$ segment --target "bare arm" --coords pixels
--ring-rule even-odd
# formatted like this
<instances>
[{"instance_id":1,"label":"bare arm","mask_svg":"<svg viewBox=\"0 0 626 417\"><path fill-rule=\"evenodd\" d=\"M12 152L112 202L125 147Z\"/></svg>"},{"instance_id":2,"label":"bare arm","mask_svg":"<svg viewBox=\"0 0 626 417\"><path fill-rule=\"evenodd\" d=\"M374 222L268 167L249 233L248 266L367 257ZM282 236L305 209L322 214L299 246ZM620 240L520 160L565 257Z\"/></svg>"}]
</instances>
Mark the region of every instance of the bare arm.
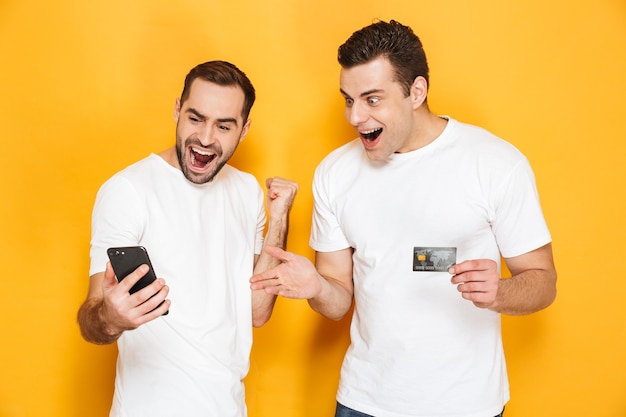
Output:
<instances>
[{"instance_id":1,"label":"bare arm","mask_svg":"<svg viewBox=\"0 0 626 417\"><path fill-rule=\"evenodd\" d=\"M346 249L334 252L316 252L316 269L323 278L321 291L318 295L309 299L308 301L311 308L326 317L334 320L338 320L344 317L348 312L352 305L354 292L353 279L353 262L352 260L353 248L346 248Z\"/></svg>"},{"instance_id":2,"label":"bare arm","mask_svg":"<svg viewBox=\"0 0 626 417\"><path fill-rule=\"evenodd\" d=\"M125 278L122 282L118 283L108 262L105 271L91 276L87 298L78 310L78 321L83 338L89 342L97 344L109 344L115 342L125 330L134 329L147 322L158 318L169 309L170 301L165 299L169 291L163 279L158 279L143 289L131 295L128 291L148 270L147 266L143 265ZM159 306L162 301L163 305Z\"/></svg>"},{"instance_id":3,"label":"bare arm","mask_svg":"<svg viewBox=\"0 0 626 417\"><path fill-rule=\"evenodd\" d=\"M490 309L503 314L514 315L521 315L533 313L549 306L555 300L557 274L554 266L551 243L520 256L505 259L507 266L512 274L512 278L502 279L496 271L496 262L487 259L466 261L452 267L449 272L453 274L452 283L457 285L464 298L473 302L477 307Z\"/></svg>"},{"instance_id":4,"label":"bare arm","mask_svg":"<svg viewBox=\"0 0 626 417\"><path fill-rule=\"evenodd\" d=\"M279 248L267 246L264 251L281 262L278 266L256 275L251 278L251 289L256 290L263 290L267 293L295 299L307 299L311 307L319 313L333 320L339 320L348 312L352 304L353 289L352 278L352 249L348 248L340 251L325 253L317 252L316 257L317 269L306 257L285 251Z\"/></svg>"},{"instance_id":5,"label":"bare arm","mask_svg":"<svg viewBox=\"0 0 626 417\"><path fill-rule=\"evenodd\" d=\"M289 226L289 215L298 187L297 183L281 178L276 177L271 179L266 180L267 194L267 202L269 215L268 226L264 241L264 248L267 246L273 246L285 249L286 245ZM252 290L252 322L254 327L259 327L266 323L271 316L275 302L276 296L263 291L258 291ZM254 274L265 271L278 265L280 261L263 251L257 256L255 256Z\"/></svg>"}]
</instances>

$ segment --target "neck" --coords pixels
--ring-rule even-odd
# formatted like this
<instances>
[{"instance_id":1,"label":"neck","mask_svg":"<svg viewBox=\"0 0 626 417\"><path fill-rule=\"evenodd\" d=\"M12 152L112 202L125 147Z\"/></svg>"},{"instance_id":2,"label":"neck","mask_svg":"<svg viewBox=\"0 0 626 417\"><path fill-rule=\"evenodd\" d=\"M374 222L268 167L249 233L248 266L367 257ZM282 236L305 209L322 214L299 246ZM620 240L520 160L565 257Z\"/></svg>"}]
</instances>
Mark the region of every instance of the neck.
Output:
<instances>
[{"instance_id":1,"label":"neck","mask_svg":"<svg viewBox=\"0 0 626 417\"><path fill-rule=\"evenodd\" d=\"M419 115L415 120L415 127L413 135L414 139L413 143L414 145L412 150L418 149L426 146L431 143L439 137L447 125L448 121L447 120L436 115L427 110L425 112Z\"/></svg>"},{"instance_id":2,"label":"neck","mask_svg":"<svg viewBox=\"0 0 626 417\"><path fill-rule=\"evenodd\" d=\"M175 168L180 169L181 169L178 159L175 146L173 146L161 152L158 155L169 164Z\"/></svg>"}]
</instances>

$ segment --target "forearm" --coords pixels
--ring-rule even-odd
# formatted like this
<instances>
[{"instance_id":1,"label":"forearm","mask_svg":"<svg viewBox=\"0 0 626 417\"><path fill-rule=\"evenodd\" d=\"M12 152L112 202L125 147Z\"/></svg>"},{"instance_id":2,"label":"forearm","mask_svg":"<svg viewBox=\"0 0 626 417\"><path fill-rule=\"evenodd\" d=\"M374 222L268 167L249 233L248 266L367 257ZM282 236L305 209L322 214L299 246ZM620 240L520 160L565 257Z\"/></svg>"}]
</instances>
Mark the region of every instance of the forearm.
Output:
<instances>
[{"instance_id":1,"label":"forearm","mask_svg":"<svg viewBox=\"0 0 626 417\"><path fill-rule=\"evenodd\" d=\"M266 323L271 316L276 299L276 295L268 294L263 290L257 290L252 292L252 321L254 327L259 327ZM289 225L288 213L277 218L270 218L266 235L264 241L263 247L268 246L275 246L285 250ZM254 274L265 271L280 264L281 261L269 255L262 250L254 266Z\"/></svg>"},{"instance_id":2,"label":"forearm","mask_svg":"<svg viewBox=\"0 0 626 417\"><path fill-rule=\"evenodd\" d=\"M267 231L264 239L263 246L274 246L285 250L289 226L289 217L288 212L276 218L271 218L269 219ZM255 274L276 266L281 263L279 260L269 255L262 250L254 266L254 272Z\"/></svg>"},{"instance_id":3,"label":"forearm","mask_svg":"<svg viewBox=\"0 0 626 417\"><path fill-rule=\"evenodd\" d=\"M549 243L537 249L519 256L504 259L513 277L499 280L495 301L489 308L499 313L511 315L523 315L532 313L548 307L554 300L556 296L556 288L557 274L554 264L552 252L552 245Z\"/></svg>"},{"instance_id":4,"label":"forearm","mask_svg":"<svg viewBox=\"0 0 626 417\"><path fill-rule=\"evenodd\" d=\"M322 284L322 289L319 295L308 300L309 305L313 310L326 317L333 320L341 320L349 311L353 302L353 295L351 291L347 289L337 282L333 280L320 277Z\"/></svg>"},{"instance_id":5,"label":"forearm","mask_svg":"<svg viewBox=\"0 0 626 417\"><path fill-rule=\"evenodd\" d=\"M547 307L553 302L556 296L556 273L553 271L541 270L529 270L508 278L500 280L495 302L490 309L503 314L512 315L522 315L534 313Z\"/></svg>"},{"instance_id":6,"label":"forearm","mask_svg":"<svg viewBox=\"0 0 626 417\"><path fill-rule=\"evenodd\" d=\"M352 306L353 302L354 287L353 282L353 249L349 247L341 250L330 252L316 252L316 263L317 275L321 284L321 289L312 297L308 299L309 304L313 310L332 320L339 320L347 314Z\"/></svg>"},{"instance_id":7,"label":"forearm","mask_svg":"<svg viewBox=\"0 0 626 417\"><path fill-rule=\"evenodd\" d=\"M111 329L102 318L102 311L103 305L102 300L91 298L85 301L78 311L78 321L82 336L88 342L100 345L109 344L115 342L121 336L122 332Z\"/></svg>"}]
</instances>

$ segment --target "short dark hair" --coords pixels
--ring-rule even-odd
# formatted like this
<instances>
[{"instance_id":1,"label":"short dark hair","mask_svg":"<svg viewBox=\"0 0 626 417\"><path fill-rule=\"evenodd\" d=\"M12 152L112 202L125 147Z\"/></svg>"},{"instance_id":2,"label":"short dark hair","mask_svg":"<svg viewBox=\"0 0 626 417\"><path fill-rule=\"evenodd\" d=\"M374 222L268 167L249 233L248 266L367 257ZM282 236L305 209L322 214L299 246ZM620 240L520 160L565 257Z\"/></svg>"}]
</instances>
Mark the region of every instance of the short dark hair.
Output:
<instances>
[{"instance_id":1,"label":"short dark hair","mask_svg":"<svg viewBox=\"0 0 626 417\"><path fill-rule=\"evenodd\" d=\"M388 22L378 21L355 32L349 37L347 41L338 48L338 62L342 67L347 69L358 65L367 63L381 56L389 60L394 70L396 80L401 84L406 96L410 94L411 85L418 76L423 76L429 84L429 69L424 49L420 40L410 27L404 25L394 20Z\"/></svg>"},{"instance_id":2,"label":"short dark hair","mask_svg":"<svg viewBox=\"0 0 626 417\"><path fill-rule=\"evenodd\" d=\"M200 78L221 86L239 86L243 91L245 96L242 110L243 122L247 120L251 109L255 100L255 90L251 82L246 75L246 74L234 65L228 62L216 60L203 63L196 66L186 76L183 89L180 100L181 104L189 97L189 90L194 80Z\"/></svg>"}]
</instances>

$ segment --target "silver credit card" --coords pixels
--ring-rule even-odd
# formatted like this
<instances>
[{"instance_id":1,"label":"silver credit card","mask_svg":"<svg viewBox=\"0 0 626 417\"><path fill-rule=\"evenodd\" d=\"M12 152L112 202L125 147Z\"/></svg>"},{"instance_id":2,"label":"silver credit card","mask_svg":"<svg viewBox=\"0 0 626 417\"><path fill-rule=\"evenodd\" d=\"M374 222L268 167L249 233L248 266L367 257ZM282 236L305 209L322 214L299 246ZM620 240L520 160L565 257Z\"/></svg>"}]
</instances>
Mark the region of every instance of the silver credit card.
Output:
<instances>
[{"instance_id":1,"label":"silver credit card","mask_svg":"<svg viewBox=\"0 0 626 417\"><path fill-rule=\"evenodd\" d=\"M440 272L446 272L450 267L456 263L456 247L414 247L413 271Z\"/></svg>"}]
</instances>

